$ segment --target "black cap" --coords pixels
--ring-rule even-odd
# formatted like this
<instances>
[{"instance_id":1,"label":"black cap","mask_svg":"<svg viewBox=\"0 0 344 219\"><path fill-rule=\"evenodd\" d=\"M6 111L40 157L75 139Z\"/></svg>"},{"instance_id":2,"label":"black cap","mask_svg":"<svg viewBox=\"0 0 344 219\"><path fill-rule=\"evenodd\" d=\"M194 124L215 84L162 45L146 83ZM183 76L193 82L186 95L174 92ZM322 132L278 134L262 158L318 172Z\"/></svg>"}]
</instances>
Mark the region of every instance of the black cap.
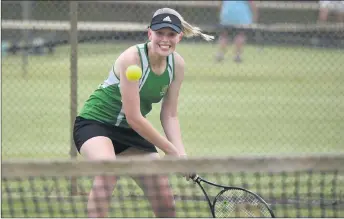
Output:
<instances>
[{"instance_id":1,"label":"black cap","mask_svg":"<svg viewBox=\"0 0 344 219\"><path fill-rule=\"evenodd\" d=\"M153 17L150 26L150 28L155 31L163 28L170 28L174 30L175 32L179 33L182 31L182 27L181 20L176 16L172 14L166 13L162 14L160 14Z\"/></svg>"}]
</instances>

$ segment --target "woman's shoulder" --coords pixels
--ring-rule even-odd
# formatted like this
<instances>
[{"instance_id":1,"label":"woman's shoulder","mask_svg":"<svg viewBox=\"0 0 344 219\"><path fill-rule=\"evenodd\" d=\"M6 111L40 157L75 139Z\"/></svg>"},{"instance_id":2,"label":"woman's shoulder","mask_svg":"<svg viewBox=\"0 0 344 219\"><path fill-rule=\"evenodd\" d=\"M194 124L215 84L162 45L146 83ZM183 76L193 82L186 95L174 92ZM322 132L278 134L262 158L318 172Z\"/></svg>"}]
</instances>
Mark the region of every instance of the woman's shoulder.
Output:
<instances>
[{"instance_id":1,"label":"woman's shoulder","mask_svg":"<svg viewBox=\"0 0 344 219\"><path fill-rule=\"evenodd\" d=\"M115 61L114 65L114 69L116 73L116 75L120 73L117 72L120 72L120 69L125 69L127 66L132 65L136 65L141 66L140 59L136 45L133 45L123 51L118 57Z\"/></svg>"},{"instance_id":2,"label":"woman's shoulder","mask_svg":"<svg viewBox=\"0 0 344 219\"><path fill-rule=\"evenodd\" d=\"M183 68L185 64L184 58L177 52L175 51L173 52L174 60L174 64L176 68Z\"/></svg>"},{"instance_id":3,"label":"woman's shoulder","mask_svg":"<svg viewBox=\"0 0 344 219\"><path fill-rule=\"evenodd\" d=\"M138 52L136 45L133 45L123 51L119 56L116 61L117 62L121 62L119 63L125 62L123 63L139 64L140 62L140 60Z\"/></svg>"},{"instance_id":4,"label":"woman's shoulder","mask_svg":"<svg viewBox=\"0 0 344 219\"><path fill-rule=\"evenodd\" d=\"M128 56L138 55L138 52L137 45L133 45L127 48L127 49L123 51L121 55Z\"/></svg>"}]
</instances>

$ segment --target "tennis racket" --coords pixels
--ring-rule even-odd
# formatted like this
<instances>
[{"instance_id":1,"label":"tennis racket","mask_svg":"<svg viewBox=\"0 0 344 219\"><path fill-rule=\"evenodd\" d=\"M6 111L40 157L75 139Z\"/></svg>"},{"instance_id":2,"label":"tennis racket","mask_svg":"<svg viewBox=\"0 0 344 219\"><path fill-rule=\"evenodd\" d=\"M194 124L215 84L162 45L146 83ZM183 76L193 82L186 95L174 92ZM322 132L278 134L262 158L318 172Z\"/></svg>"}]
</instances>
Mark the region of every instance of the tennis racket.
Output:
<instances>
[{"instance_id":1,"label":"tennis racket","mask_svg":"<svg viewBox=\"0 0 344 219\"><path fill-rule=\"evenodd\" d=\"M213 183L206 180L202 178L197 175L192 175L191 179L198 184L205 196L210 208L213 217L216 218L242 217L248 218L249 217L264 217L273 218L275 217L273 211L269 207L267 203L258 195L250 191L243 188L235 187L224 186ZM221 189L219 193L215 197L213 201L211 201L207 193L202 185L204 183Z\"/></svg>"}]
</instances>

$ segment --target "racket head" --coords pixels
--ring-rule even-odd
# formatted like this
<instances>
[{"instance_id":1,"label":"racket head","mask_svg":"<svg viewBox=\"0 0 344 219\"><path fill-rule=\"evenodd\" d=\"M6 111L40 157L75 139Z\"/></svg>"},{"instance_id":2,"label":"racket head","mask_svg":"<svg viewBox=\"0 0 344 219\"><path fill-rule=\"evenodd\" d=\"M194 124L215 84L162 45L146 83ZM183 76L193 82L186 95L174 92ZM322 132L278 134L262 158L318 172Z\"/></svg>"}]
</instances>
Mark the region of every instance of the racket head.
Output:
<instances>
[{"instance_id":1,"label":"racket head","mask_svg":"<svg viewBox=\"0 0 344 219\"><path fill-rule=\"evenodd\" d=\"M265 217L270 218L275 216L272 211L264 200L254 193L244 189L240 188L230 187L232 188L225 188L220 192L218 194L215 198L213 202L213 211L214 217L219 218L227 218L236 217L234 218L242 217L246 218L253 217L258 217L262 218Z\"/></svg>"}]
</instances>

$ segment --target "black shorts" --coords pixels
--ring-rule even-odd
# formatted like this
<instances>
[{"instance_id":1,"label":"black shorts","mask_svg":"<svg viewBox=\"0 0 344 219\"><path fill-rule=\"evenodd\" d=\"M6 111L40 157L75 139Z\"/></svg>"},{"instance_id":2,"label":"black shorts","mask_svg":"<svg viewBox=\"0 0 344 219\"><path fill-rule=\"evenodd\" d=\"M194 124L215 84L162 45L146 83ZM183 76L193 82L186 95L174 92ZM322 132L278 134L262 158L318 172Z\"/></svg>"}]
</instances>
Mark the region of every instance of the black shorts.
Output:
<instances>
[{"instance_id":1,"label":"black shorts","mask_svg":"<svg viewBox=\"0 0 344 219\"><path fill-rule=\"evenodd\" d=\"M76 147L79 152L83 144L89 139L98 136L104 136L110 138L114 146L115 154L119 154L129 148L133 147L149 152L158 152L154 145L149 142L132 129L119 127L114 126L100 122L99 121L86 119L78 116L75 121L74 126L73 133L73 137Z\"/></svg>"}]
</instances>

